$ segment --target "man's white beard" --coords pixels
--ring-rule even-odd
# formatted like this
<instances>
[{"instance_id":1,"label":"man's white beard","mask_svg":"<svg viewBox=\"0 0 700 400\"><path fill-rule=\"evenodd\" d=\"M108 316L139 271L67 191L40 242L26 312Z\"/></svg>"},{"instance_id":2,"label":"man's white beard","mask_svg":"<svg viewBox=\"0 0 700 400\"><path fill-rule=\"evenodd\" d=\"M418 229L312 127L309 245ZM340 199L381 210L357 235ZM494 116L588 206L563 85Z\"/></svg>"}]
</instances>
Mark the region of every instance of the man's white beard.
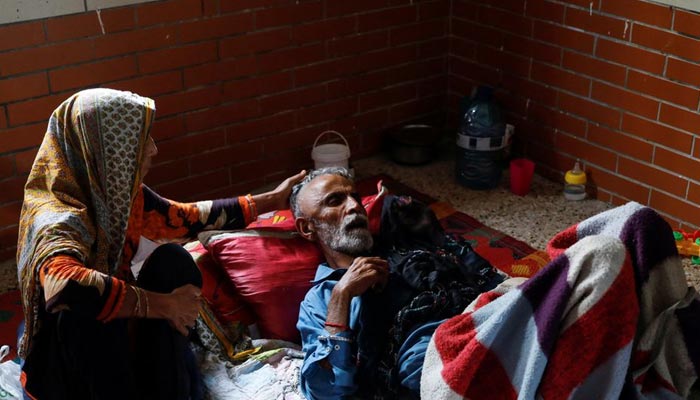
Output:
<instances>
[{"instance_id":1,"label":"man's white beard","mask_svg":"<svg viewBox=\"0 0 700 400\"><path fill-rule=\"evenodd\" d=\"M366 225L367 217L360 214L353 214L345 217L340 225L333 225L315 220L313 221L317 228L317 232L319 240L324 243L331 249L337 252L353 256L368 255L373 245L373 239L369 230L365 227L356 227L348 229L348 226L356 223L361 220L364 220Z\"/></svg>"}]
</instances>

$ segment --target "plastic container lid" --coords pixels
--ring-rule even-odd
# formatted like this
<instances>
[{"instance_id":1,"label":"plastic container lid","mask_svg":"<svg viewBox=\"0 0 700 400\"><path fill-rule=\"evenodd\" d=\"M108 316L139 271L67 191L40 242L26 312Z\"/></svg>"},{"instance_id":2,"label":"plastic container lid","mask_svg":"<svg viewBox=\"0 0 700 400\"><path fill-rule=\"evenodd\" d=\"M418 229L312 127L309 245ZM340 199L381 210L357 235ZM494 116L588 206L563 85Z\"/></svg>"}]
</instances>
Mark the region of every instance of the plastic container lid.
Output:
<instances>
[{"instance_id":1,"label":"plastic container lid","mask_svg":"<svg viewBox=\"0 0 700 400\"><path fill-rule=\"evenodd\" d=\"M565 181L567 184L578 185L586 185L587 179L585 172L581 169L578 160L573 169L566 172L565 177Z\"/></svg>"}]
</instances>

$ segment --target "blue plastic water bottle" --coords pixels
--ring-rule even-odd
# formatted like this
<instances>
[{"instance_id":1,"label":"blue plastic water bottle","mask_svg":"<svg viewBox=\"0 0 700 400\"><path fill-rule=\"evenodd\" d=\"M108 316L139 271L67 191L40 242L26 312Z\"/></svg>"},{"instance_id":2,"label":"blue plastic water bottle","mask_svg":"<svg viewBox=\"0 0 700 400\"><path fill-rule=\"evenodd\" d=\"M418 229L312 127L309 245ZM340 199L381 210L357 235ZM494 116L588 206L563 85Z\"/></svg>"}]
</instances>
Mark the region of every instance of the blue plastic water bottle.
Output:
<instances>
[{"instance_id":1,"label":"blue plastic water bottle","mask_svg":"<svg viewBox=\"0 0 700 400\"><path fill-rule=\"evenodd\" d=\"M510 138L513 132L512 126L505 123L502 110L493 98L493 89L485 86L479 86L474 94L462 111L463 115L461 125L457 137L456 175L458 182L472 189L489 189L497 186L501 177L505 151L510 142Z\"/></svg>"}]
</instances>

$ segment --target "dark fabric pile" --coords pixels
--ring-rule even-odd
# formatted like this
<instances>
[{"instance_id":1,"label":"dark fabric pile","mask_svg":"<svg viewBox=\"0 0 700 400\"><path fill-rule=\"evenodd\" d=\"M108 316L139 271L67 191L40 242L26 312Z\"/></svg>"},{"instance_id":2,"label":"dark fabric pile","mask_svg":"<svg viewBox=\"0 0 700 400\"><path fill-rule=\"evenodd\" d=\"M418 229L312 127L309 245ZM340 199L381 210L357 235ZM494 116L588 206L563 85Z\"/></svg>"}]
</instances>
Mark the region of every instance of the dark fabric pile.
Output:
<instances>
[{"instance_id":1,"label":"dark fabric pile","mask_svg":"<svg viewBox=\"0 0 700 400\"><path fill-rule=\"evenodd\" d=\"M457 315L481 293L492 289L504 279L488 262L476 253L468 242L459 236L446 234L435 215L429 207L409 197L387 196L383 204L380 235L376 238L375 253L387 259L391 272L387 285L381 290L371 290L362 295L363 306L360 316L360 328L358 334L358 382L362 398L391 399L406 395L399 387L397 361L398 350L410 333L420 326Z\"/></svg>"}]
</instances>

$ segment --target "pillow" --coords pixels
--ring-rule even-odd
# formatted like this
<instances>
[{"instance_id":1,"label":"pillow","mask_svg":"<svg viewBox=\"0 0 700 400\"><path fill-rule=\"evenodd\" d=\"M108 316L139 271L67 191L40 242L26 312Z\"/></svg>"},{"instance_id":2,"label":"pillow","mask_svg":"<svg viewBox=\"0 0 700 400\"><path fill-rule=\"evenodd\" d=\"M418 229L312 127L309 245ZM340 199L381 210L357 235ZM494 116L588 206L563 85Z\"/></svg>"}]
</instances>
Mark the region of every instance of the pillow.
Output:
<instances>
[{"instance_id":1,"label":"pillow","mask_svg":"<svg viewBox=\"0 0 700 400\"><path fill-rule=\"evenodd\" d=\"M300 339L296 326L301 301L311 286L317 267L323 260L322 254L316 245L299 236L296 232L246 229L241 231L201 234L200 239L207 247L223 269L236 290L255 314L258 328L262 338L280 339L298 343Z\"/></svg>"},{"instance_id":2,"label":"pillow","mask_svg":"<svg viewBox=\"0 0 700 400\"><path fill-rule=\"evenodd\" d=\"M300 304L310 287L318 265L324 261L322 253L315 243L310 242L298 235L294 226L294 220L290 210L280 210L262 216L244 230L229 232L213 231L200 234L200 240L223 270L237 292L255 314L258 328L262 338L279 339L300 343L300 337L296 326ZM381 207L386 190L379 181L377 194L361 199L370 219L370 230L378 233L381 214Z\"/></svg>"},{"instance_id":3,"label":"pillow","mask_svg":"<svg viewBox=\"0 0 700 400\"><path fill-rule=\"evenodd\" d=\"M195 241L184 246L187 251L191 254L201 273L203 285L202 290L202 295L216 317L221 322L225 324L232 322L239 322L244 326L252 324L255 320L254 315L238 293L230 280L212 257L209 251L199 242Z\"/></svg>"}]
</instances>

